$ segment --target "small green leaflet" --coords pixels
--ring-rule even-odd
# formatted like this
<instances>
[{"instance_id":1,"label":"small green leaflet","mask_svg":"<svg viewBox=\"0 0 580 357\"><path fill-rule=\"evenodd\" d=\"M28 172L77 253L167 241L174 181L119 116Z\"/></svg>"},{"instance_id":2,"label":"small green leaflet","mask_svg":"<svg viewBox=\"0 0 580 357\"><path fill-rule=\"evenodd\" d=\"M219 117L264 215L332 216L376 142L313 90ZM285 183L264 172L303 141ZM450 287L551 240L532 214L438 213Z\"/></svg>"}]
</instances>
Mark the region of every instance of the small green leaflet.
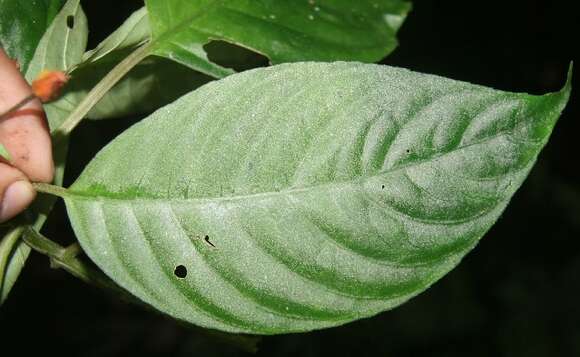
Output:
<instances>
[{"instance_id":1,"label":"small green leaflet","mask_svg":"<svg viewBox=\"0 0 580 357\"><path fill-rule=\"evenodd\" d=\"M8 152L4 146L0 143L0 157L1 157L7 161L11 161L10 153Z\"/></svg>"},{"instance_id":2,"label":"small green leaflet","mask_svg":"<svg viewBox=\"0 0 580 357\"><path fill-rule=\"evenodd\" d=\"M393 308L423 291L457 265L500 216L536 161L570 95L570 82L559 92L539 96L507 92L392 67L355 63L312 63L304 62L248 71L208 84L160 110L123 133L100 152L64 196L72 226L84 250L105 273L136 296L168 315L205 327L234 332L270 334L306 331L342 324Z\"/></svg>"}]
</instances>

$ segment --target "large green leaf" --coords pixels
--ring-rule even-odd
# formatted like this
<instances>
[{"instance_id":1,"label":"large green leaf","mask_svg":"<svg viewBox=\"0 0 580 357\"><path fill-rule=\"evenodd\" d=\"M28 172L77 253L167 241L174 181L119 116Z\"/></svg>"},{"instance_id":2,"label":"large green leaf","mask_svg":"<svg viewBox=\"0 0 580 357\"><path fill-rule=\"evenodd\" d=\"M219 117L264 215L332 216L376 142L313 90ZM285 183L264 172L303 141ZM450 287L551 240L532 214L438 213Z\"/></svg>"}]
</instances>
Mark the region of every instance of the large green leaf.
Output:
<instances>
[{"instance_id":1,"label":"large green leaf","mask_svg":"<svg viewBox=\"0 0 580 357\"><path fill-rule=\"evenodd\" d=\"M10 56L17 59L23 72L26 72L29 63L39 42L45 31L49 27L65 0L0 0L0 43Z\"/></svg>"},{"instance_id":2,"label":"large green leaf","mask_svg":"<svg viewBox=\"0 0 580 357\"><path fill-rule=\"evenodd\" d=\"M356 63L297 63L244 72L205 86L158 111L117 138L98 154L64 196L73 227L85 251L108 275L139 298L166 313L201 326L230 331L267 334L311 330L340 324L393 308L427 288L454 267L496 221L531 168L569 97L570 85L560 92L541 96L510 93L397 68Z\"/></svg>"},{"instance_id":3,"label":"large green leaf","mask_svg":"<svg viewBox=\"0 0 580 357\"><path fill-rule=\"evenodd\" d=\"M85 50L88 33L86 18L78 0L69 0L56 17L42 38L40 42L25 77L30 81L36 77L42 69L65 70L75 65L80 61ZM20 240L14 239L14 235L8 235L3 238L7 243L12 236L11 244L0 244L0 249L10 249L7 259L6 270L0 273L5 275L0 288L0 304L3 303L25 264L31 249ZM69 113L70 107L69 99L65 97L44 106L49 124L52 130L58 127L64 120ZM67 149L67 140L61 140L58 146L54 148L53 155L56 167L54 182L62 185ZM35 202L33 211L38 212L34 224L35 229L39 230L43 225L55 201L49 197L43 197Z\"/></svg>"},{"instance_id":4,"label":"large green leaf","mask_svg":"<svg viewBox=\"0 0 580 357\"><path fill-rule=\"evenodd\" d=\"M395 35L410 9L410 3L402 0L364 0L360 1L342 0L290 1L268 0L236 0L232 1L212 0L144 0L149 11L153 40L153 53L172 59L211 76L223 77L233 72L208 60L203 45L213 40L222 40L251 49L270 58L272 63L293 62L307 60L329 61L338 60L354 60L366 62L374 62L380 60L393 50L397 44Z\"/></svg>"}]
</instances>

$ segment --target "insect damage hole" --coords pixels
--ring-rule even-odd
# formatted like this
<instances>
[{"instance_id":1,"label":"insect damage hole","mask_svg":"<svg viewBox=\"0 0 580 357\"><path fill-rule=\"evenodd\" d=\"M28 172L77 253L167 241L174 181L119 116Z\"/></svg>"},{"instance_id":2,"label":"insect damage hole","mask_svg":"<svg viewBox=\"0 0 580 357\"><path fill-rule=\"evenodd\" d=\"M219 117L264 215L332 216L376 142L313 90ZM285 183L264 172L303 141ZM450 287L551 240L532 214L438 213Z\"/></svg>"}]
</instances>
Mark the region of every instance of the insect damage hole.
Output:
<instances>
[{"instance_id":1,"label":"insect damage hole","mask_svg":"<svg viewBox=\"0 0 580 357\"><path fill-rule=\"evenodd\" d=\"M186 277L187 275L187 268L183 265L179 265L175 268L174 273L174 275L178 278L182 279Z\"/></svg>"},{"instance_id":2,"label":"insect damage hole","mask_svg":"<svg viewBox=\"0 0 580 357\"><path fill-rule=\"evenodd\" d=\"M209 235L205 235L204 240L206 243L215 248L216 247L210 240L210 239Z\"/></svg>"},{"instance_id":3,"label":"insect damage hole","mask_svg":"<svg viewBox=\"0 0 580 357\"><path fill-rule=\"evenodd\" d=\"M212 62L224 67L233 69L238 72L241 72L249 69L268 66L270 62L268 58L263 55L243 47L231 43L226 41L217 40L213 40L203 46L209 60Z\"/></svg>"},{"instance_id":4,"label":"insect damage hole","mask_svg":"<svg viewBox=\"0 0 580 357\"><path fill-rule=\"evenodd\" d=\"M74 27L75 20L73 15L68 15L66 19L66 24L69 29L73 29Z\"/></svg>"}]
</instances>

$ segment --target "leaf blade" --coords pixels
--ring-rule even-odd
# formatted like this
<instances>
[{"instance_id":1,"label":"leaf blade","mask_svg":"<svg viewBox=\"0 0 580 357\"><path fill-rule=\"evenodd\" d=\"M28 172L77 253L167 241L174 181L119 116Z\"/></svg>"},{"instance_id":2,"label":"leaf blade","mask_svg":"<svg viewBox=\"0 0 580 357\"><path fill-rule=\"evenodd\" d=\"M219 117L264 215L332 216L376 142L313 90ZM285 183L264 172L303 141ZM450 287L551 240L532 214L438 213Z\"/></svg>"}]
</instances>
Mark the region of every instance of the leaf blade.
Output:
<instances>
[{"instance_id":1,"label":"leaf blade","mask_svg":"<svg viewBox=\"0 0 580 357\"><path fill-rule=\"evenodd\" d=\"M113 279L146 302L170 315L202 326L230 331L269 334L311 330L340 324L390 309L417 295L454 267L498 218L532 166L568 98L569 84L559 93L537 96L505 92L394 68L353 63L298 63L242 73L206 86L159 111L126 132L101 151L64 197L73 227L87 254ZM182 265L189 272L185 278L176 277L173 270Z\"/></svg>"},{"instance_id":2,"label":"leaf blade","mask_svg":"<svg viewBox=\"0 0 580 357\"><path fill-rule=\"evenodd\" d=\"M310 60L326 61L341 60L355 60L373 62L380 60L397 47L396 32L410 10L410 4L404 1L387 0L371 2L365 1L355 3L346 1L290 2L269 1L261 2L235 1L231 2L199 0L194 2L179 0L170 1L147 0L146 5L150 14L155 54L169 58L209 75L221 78L233 72L208 60L203 45L213 40L221 40L242 46L268 56L274 64Z\"/></svg>"}]
</instances>

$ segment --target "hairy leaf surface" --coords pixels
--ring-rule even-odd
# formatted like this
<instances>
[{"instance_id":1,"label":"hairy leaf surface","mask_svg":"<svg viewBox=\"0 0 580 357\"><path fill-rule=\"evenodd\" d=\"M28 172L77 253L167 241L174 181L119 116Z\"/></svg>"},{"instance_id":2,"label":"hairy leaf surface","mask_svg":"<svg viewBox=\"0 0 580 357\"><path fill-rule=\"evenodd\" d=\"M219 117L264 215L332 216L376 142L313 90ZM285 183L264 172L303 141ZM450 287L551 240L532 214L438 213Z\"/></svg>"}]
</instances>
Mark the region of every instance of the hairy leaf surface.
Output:
<instances>
[{"instance_id":1,"label":"hairy leaf surface","mask_svg":"<svg viewBox=\"0 0 580 357\"><path fill-rule=\"evenodd\" d=\"M108 275L139 298L171 316L207 327L229 331L268 334L310 330L341 324L395 307L424 290L454 267L496 221L535 162L569 96L569 84L561 92L538 96L505 92L397 68L356 63L294 63L245 72L205 86L155 113L117 138L96 156L65 196L68 212L83 249Z\"/></svg>"},{"instance_id":2,"label":"hairy leaf surface","mask_svg":"<svg viewBox=\"0 0 580 357\"><path fill-rule=\"evenodd\" d=\"M223 77L233 72L208 60L203 45L213 40L222 40L251 49L268 57L273 64L310 60L324 61L345 60L354 60L366 62L376 62L388 54L397 46L396 33L410 9L410 3L402 0L364 0L360 1L342 0L290 1L268 0L259 1L239 0L230 1L198 0L145 0L146 5L149 11L155 54L169 58L214 77Z\"/></svg>"}]
</instances>

